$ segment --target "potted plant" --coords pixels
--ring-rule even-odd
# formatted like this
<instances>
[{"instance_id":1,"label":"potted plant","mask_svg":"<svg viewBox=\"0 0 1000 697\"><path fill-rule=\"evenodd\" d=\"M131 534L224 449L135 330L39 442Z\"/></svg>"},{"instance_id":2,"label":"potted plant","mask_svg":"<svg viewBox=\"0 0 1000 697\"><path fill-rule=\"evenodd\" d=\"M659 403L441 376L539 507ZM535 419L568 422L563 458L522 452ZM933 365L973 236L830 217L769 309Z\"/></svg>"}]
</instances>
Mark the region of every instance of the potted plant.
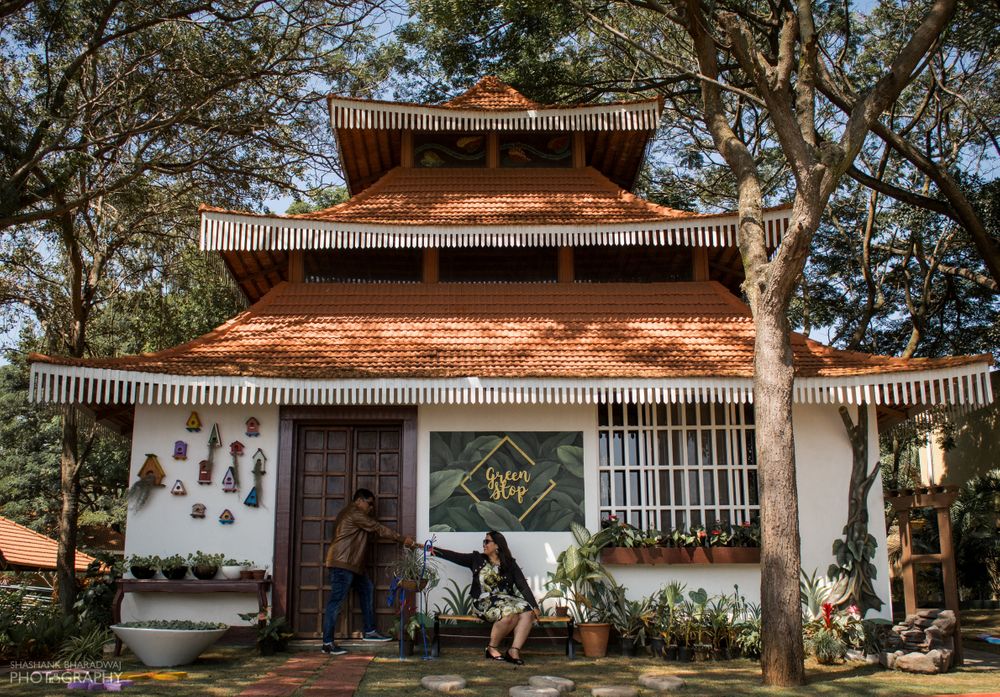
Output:
<instances>
[{"instance_id":1,"label":"potted plant","mask_svg":"<svg viewBox=\"0 0 1000 697\"><path fill-rule=\"evenodd\" d=\"M130 555L128 558L129 570L133 577L137 579L150 579L154 577L160 565L161 560L158 556L152 555L147 556L139 555Z\"/></svg>"},{"instance_id":2,"label":"potted plant","mask_svg":"<svg viewBox=\"0 0 1000 697\"><path fill-rule=\"evenodd\" d=\"M436 559L425 554L422 547L410 549L403 549L391 568L391 573L397 580L398 585L409 592L425 592L435 587L439 579L438 563Z\"/></svg>"},{"instance_id":3,"label":"potted plant","mask_svg":"<svg viewBox=\"0 0 1000 697\"><path fill-rule=\"evenodd\" d=\"M242 564L234 559L230 558L228 559L224 559L219 570L222 577L228 580L236 580L240 578L240 574L243 568Z\"/></svg>"},{"instance_id":4,"label":"potted plant","mask_svg":"<svg viewBox=\"0 0 1000 697\"><path fill-rule=\"evenodd\" d=\"M249 560L240 561L241 570L239 576L240 579L246 580L250 580L254 579L254 574L257 569L256 562Z\"/></svg>"},{"instance_id":5,"label":"potted plant","mask_svg":"<svg viewBox=\"0 0 1000 697\"><path fill-rule=\"evenodd\" d=\"M294 635L286 621L286 617L270 617L270 607L267 611L259 612L239 613L241 618L257 626L256 644L259 652L262 656L268 656L287 650L288 642Z\"/></svg>"},{"instance_id":6,"label":"potted plant","mask_svg":"<svg viewBox=\"0 0 1000 697\"><path fill-rule=\"evenodd\" d=\"M665 660L677 660L679 642L678 638L680 606L683 601L686 585L676 581L672 581L659 591L656 601L657 613L659 619L659 628L665 644L664 651Z\"/></svg>"},{"instance_id":7,"label":"potted plant","mask_svg":"<svg viewBox=\"0 0 1000 697\"><path fill-rule=\"evenodd\" d=\"M186 620L154 620L139 622L129 622L111 626L112 630L147 667L167 667L191 663L209 646L221 637L229 629L227 624L212 622L198 622Z\"/></svg>"},{"instance_id":8,"label":"potted plant","mask_svg":"<svg viewBox=\"0 0 1000 697\"><path fill-rule=\"evenodd\" d=\"M610 602L606 597L615 581L599 560L599 551L614 532L613 528L609 527L592 536L585 527L571 522L571 528L575 543L559 554L551 582L552 588L543 598L555 597L556 591L568 600L584 649L584 654L589 657L600 657L606 654L610 625L606 620L603 610Z\"/></svg>"},{"instance_id":9,"label":"potted plant","mask_svg":"<svg viewBox=\"0 0 1000 697\"><path fill-rule=\"evenodd\" d=\"M217 574L225 558L223 554L213 554L205 553L199 550L189 556L188 563L194 576L198 579L203 580L209 580L214 578Z\"/></svg>"},{"instance_id":10,"label":"potted plant","mask_svg":"<svg viewBox=\"0 0 1000 697\"><path fill-rule=\"evenodd\" d=\"M165 578L172 580L181 580L187 575L188 567L185 558L178 554L174 554L164 558L160 559L159 569Z\"/></svg>"},{"instance_id":11,"label":"potted plant","mask_svg":"<svg viewBox=\"0 0 1000 697\"><path fill-rule=\"evenodd\" d=\"M604 614L618 633L621 639L621 652L623 656L635 656L635 645L644 646L646 642L646 627L653 617L652 602L650 598L644 598L640 600L629 600L625 594L625 589L621 586L613 585L605 596L609 602L604 609Z\"/></svg>"}]
</instances>

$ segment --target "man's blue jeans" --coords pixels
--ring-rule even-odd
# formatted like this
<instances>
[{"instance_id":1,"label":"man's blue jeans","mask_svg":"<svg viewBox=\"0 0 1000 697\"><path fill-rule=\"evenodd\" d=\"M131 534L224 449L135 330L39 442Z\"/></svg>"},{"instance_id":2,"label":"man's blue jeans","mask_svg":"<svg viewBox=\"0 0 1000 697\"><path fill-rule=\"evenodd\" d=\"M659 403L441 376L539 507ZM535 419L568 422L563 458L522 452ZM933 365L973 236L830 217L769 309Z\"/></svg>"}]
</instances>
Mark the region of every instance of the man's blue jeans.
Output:
<instances>
[{"instance_id":1,"label":"man's blue jeans","mask_svg":"<svg viewBox=\"0 0 1000 697\"><path fill-rule=\"evenodd\" d=\"M374 584L365 574L356 574L348 570L340 568L331 568L329 576L331 591L325 610L323 628L323 643L332 643L340 610L351 588L356 590L361 607L364 623L364 633L377 630L375 616L373 595L374 591Z\"/></svg>"}]
</instances>

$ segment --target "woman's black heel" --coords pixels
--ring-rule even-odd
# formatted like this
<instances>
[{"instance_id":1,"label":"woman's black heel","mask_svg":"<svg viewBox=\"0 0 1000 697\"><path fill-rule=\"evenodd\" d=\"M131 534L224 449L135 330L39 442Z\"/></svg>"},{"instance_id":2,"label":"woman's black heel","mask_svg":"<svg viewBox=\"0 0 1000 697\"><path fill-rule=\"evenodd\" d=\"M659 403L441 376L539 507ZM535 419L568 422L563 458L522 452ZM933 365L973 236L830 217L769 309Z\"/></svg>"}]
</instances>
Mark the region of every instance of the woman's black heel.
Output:
<instances>
[{"instance_id":1,"label":"woman's black heel","mask_svg":"<svg viewBox=\"0 0 1000 697\"><path fill-rule=\"evenodd\" d=\"M511 655L510 650L508 650L502 657L504 661L520 666L520 665L524 665L524 661L519 657L515 657ZM520 656L520 649L512 647L512 648L517 651Z\"/></svg>"},{"instance_id":2,"label":"woman's black heel","mask_svg":"<svg viewBox=\"0 0 1000 697\"><path fill-rule=\"evenodd\" d=\"M500 654L498 648L493 646L488 645L484 651L484 655L486 659L494 661L507 661L505 654ZM490 653L490 648L498 652L498 655L494 655Z\"/></svg>"}]
</instances>

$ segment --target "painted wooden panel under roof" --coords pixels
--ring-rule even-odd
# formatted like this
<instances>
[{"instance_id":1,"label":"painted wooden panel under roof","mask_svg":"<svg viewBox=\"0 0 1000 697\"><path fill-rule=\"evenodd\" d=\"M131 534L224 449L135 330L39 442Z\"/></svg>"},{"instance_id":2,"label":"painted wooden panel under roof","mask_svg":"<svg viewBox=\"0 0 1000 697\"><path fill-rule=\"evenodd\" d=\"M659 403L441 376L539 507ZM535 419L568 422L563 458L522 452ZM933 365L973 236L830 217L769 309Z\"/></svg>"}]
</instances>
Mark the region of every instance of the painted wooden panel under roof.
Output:
<instances>
[{"instance_id":1,"label":"painted wooden panel under roof","mask_svg":"<svg viewBox=\"0 0 1000 697\"><path fill-rule=\"evenodd\" d=\"M387 171L402 162L403 130L426 131L578 131L586 134L587 161L623 189L631 189L644 159L647 145L658 125L662 104L659 98L613 103L565 105L544 105L533 101L494 77L487 76L465 93L443 104L431 105L356 99L331 95L328 99L332 126L335 132L348 188L351 194L361 193Z\"/></svg>"}]
</instances>

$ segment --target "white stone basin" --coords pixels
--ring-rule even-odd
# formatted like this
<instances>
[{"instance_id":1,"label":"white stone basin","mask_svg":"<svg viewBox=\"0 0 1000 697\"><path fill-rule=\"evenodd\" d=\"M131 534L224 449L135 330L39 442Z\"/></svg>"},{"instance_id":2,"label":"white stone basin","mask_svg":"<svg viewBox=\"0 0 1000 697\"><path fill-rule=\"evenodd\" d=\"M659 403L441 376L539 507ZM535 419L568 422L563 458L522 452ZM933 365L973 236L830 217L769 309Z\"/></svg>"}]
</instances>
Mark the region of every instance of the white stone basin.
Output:
<instances>
[{"instance_id":1,"label":"white stone basin","mask_svg":"<svg viewBox=\"0 0 1000 697\"><path fill-rule=\"evenodd\" d=\"M112 624L111 629L147 667L165 667L189 664L227 631L228 627L205 630L193 630L126 627Z\"/></svg>"}]
</instances>

